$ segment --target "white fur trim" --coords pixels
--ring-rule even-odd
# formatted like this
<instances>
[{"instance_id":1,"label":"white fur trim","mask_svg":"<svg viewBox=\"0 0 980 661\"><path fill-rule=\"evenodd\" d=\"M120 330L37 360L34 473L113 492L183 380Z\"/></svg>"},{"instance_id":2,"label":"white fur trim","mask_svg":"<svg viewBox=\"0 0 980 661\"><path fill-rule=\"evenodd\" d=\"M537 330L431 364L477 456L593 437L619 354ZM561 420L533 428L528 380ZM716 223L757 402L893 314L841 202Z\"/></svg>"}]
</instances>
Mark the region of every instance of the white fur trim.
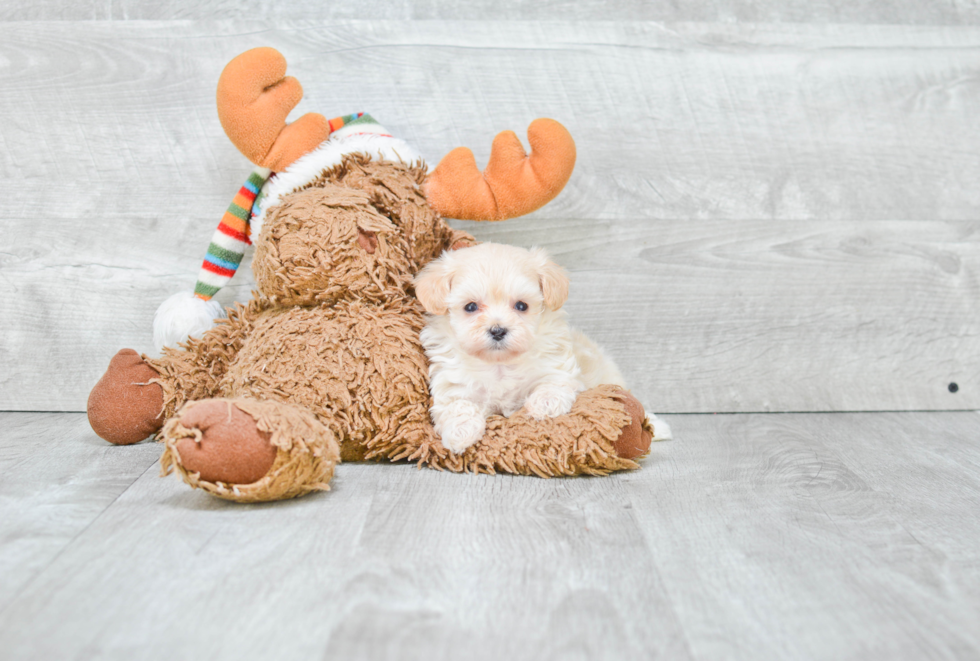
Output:
<instances>
[{"instance_id":1,"label":"white fur trim","mask_svg":"<svg viewBox=\"0 0 980 661\"><path fill-rule=\"evenodd\" d=\"M326 141L313 151L303 156L267 182L263 190L264 194L256 214L250 221L253 242L260 234L266 211L277 204L283 196L304 186L318 177L323 171L340 164L345 155L353 153L362 153L374 158L410 164L422 159L417 151L402 140L388 136L373 134L355 134Z\"/></svg>"},{"instance_id":2,"label":"white fur trim","mask_svg":"<svg viewBox=\"0 0 980 661\"><path fill-rule=\"evenodd\" d=\"M216 300L205 301L186 291L174 294L161 304L154 317L153 326L155 347L159 353L165 346L174 347L192 337L200 336L215 325L214 320L224 316L223 308Z\"/></svg>"}]
</instances>

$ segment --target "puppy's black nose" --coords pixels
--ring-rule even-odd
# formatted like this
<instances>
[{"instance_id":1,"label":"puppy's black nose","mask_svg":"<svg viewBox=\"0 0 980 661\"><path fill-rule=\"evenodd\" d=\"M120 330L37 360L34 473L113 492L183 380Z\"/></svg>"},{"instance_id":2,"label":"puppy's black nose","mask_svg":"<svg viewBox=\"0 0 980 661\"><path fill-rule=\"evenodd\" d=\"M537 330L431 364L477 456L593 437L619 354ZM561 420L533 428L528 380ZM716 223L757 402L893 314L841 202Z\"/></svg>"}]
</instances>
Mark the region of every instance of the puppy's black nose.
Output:
<instances>
[{"instance_id":1,"label":"puppy's black nose","mask_svg":"<svg viewBox=\"0 0 980 661\"><path fill-rule=\"evenodd\" d=\"M490 328L488 332L491 337L496 341L501 341L506 335L508 331L504 328L497 326L493 326L495 327Z\"/></svg>"}]
</instances>

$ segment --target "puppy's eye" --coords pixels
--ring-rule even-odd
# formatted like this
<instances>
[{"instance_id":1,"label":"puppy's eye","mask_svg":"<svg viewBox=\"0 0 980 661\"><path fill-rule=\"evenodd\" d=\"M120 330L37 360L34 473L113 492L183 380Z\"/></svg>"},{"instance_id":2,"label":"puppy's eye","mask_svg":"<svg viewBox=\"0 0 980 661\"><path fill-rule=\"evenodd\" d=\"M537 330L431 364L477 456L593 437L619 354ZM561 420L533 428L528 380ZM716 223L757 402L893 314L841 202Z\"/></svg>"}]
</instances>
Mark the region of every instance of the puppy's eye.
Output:
<instances>
[{"instance_id":1,"label":"puppy's eye","mask_svg":"<svg viewBox=\"0 0 980 661\"><path fill-rule=\"evenodd\" d=\"M526 303L522 301L518 301L514 306L516 310L517 310L521 312L527 311L528 307Z\"/></svg>"},{"instance_id":2,"label":"puppy's eye","mask_svg":"<svg viewBox=\"0 0 980 661\"><path fill-rule=\"evenodd\" d=\"M478 308L478 306L475 302L471 302L464 306L464 310L469 313L476 312Z\"/></svg>"}]
</instances>

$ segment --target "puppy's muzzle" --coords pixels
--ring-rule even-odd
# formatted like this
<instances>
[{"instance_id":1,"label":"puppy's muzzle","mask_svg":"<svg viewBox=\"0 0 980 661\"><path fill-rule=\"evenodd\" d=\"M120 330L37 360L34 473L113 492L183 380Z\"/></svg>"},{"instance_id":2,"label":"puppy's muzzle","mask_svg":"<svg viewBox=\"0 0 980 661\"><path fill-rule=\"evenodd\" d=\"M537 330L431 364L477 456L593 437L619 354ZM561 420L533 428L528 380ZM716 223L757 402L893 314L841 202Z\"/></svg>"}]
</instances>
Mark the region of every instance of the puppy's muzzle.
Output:
<instances>
[{"instance_id":1,"label":"puppy's muzzle","mask_svg":"<svg viewBox=\"0 0 980 661\"><path fill-rule=\"evenodd\" d=\"M494 341L499 342L507 335L508 331L507 329L497 326L492 326L488 331L488 333Z\"/></svg>"}]
</instances>

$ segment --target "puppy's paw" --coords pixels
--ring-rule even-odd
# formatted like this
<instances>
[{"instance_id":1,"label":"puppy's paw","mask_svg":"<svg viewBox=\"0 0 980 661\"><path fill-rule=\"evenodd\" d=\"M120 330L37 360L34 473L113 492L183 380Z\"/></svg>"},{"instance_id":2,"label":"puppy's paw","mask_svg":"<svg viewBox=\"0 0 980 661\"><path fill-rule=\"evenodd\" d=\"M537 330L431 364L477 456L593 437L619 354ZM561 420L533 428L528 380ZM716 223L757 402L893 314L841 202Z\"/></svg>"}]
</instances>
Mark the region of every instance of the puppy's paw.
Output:
<instances>
[{"instance_id":1,"label":"puppy's paw","mask_svg":"<svg viewBox=\"0 0 980 661\"><path fill-rule=\"evenodd\" d=\"M569 413L576 398L576 392L570 388L552 385L541 385L530 394L525 403L525 409L532 418L539 420L555 417Z\"/></svg>"},{"instance_id":2,"label":"puppy's paw","mask_svg":"<svg viewBox=\"0 0 980 661\"><path fill-rule=\"evenodd\" d=\"M440 421L436 428L444 447L454 453L460 453L480 440L485 433L486 419L480 407L474 403L464 400L458 400L446 406L440 417Z\"/></svg>"}]
</instances>

